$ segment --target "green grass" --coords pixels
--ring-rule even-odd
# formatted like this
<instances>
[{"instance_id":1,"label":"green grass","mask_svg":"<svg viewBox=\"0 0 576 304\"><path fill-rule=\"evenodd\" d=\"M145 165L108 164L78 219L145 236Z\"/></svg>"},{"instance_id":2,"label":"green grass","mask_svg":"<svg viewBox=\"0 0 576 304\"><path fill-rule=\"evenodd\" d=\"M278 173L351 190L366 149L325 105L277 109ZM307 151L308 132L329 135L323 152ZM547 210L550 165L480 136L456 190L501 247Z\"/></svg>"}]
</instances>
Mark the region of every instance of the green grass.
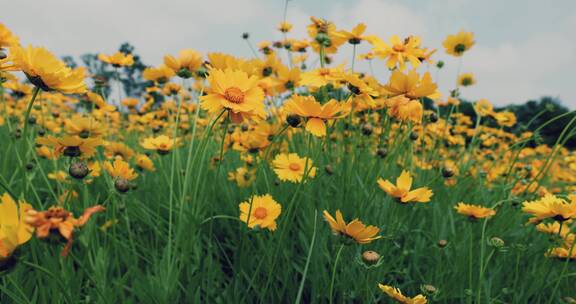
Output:
<instances>
[{"instance_id":1,"label":"green grass","mask_svg":"<svg viewBox=\"0 0 576 304\"><path fill-rule=\"evenodd\" d=\"M227 173L243 165L238 152L226 149L223 163L210 166L211 158L220 155L223 124L217 122L212 133L202 127L193 141L186 140L180 148L167 155L154 157L157 172L144 172L134 181L138 188L119 195L105 171L89 185L73 180L67 185L46 179L45 173L67 169L68 159L34 161L33 153L23 153L22 139L14 139L7 123L0 128L0 173L4 184L16 195L42 210L56 203L54 197L71 188L80 194L65 206L78 215L86 207L102 203L108 210L97 215L78 233L71 253L66 259L59 256L63 244L34 238L18 250L16 264L0 275L0 303L291 303L299 299L304 303L325 303L330 301L329 288L335 268L333 303L369 303L390 301L376 286L381 283L399 287L407 296L422 293L421 285L433 285L438 292L427 297L434 303L559 303L562 297L575 296L576 269L572 262L564 272L565 261L545 257L544 253L554 244L549 237L526 225L527 216L520 211L522 201L533 196L513 196L510 192L517 174L514 169L512 178L487 183L485 174L472 175L461 172L456 186L445 186L440 166L425 171L416 167L412 155L420 156L420 143L408 139L409 126L405 125L395 141L389 140L387 157L381 158L374 153L381 139L379 134L363 135L358 126L349 130L350 137L337 141L312 137L309 146L306 132L297 133L290 139L284 135L275 141L286 141L290 152L310 157L318 169L317 176L301 184L278 182L275 174L266 161L256 162L257 180L251 187L241 188L226 179ZM381 228L383 238L366 245L351 244L343 248L338 265L334 268L336 254L343 240L333 235L321 215L324 209L333 214L339 208L347 221L356 218ZM253 195L270 193L282 206L277 231L251 230L238 220L238 204ZM380 177L394 181L404 167L415 175L414 187L428 186L435 192L429 204L399 204L378 188L376 180ZM491 206L498 204L497 215L488 221L472 221L456 213L453 206L460 201ZM374 250L383 257L378 266L368 267L359 259L364 250ZM465 147L451 147L450 154L435 155L436 160L457 159ZM139 134L127 134L125 142L137 150ZM345 121L341 119L330 132L343 133ZM504 240L504 246L495 247L490 240L493 236ZM108 220L116 223L104 232L98 228ZM35 163L31 171L23 168L28 161ZM38 130L38 126L30 126L30 137ZM324 170L326 164L331 166L333 175ZM443 248L437 244L441 239L448 242ZM469 153L489 150L475 147ZM473 161L469 168L478 168L479 164ZM105 159L100 150L98 159ZM275 144L271 157L277 153Z\"/></svg>"}]
</instances>

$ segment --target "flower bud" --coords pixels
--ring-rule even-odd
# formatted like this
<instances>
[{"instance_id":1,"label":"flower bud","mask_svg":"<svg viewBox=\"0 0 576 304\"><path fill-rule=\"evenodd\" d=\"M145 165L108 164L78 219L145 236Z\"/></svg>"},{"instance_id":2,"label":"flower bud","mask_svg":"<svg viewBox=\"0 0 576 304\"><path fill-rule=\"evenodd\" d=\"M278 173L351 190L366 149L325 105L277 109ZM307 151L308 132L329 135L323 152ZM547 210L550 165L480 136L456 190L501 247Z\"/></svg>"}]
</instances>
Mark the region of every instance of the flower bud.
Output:
<instances>
[{"instance_id":1,"label":"flower bud","mask_svg":"<svg viewBox=\"0 0 576 304\"><path fill-rule=\"evenodd\" d=\"M83 162L75 162L70 165L69 170L69 174L74 178L78 179L82 179L88 175L89 173L89 169L85 163Z\"/></svg>"},{"instance_id":2,"label":"flower bud","mask_svg":"<svg viewBox=\"0 0 576 304\"><path fill-rule=\"evenodd\" d=\"M325 171L328 175L332 175L334 172L334 171L331 165L329 165L329 164L325 166Z\"/></svg>"},{"instance_id":3,"label":"flower bud","mask_svg":"<svg viewBox=\"0 0 576 304\"><path fill-rule=\"evenodd\" d=\"M129 191L131 186L130 187L130 182L126 179L122 178L119 178L115 181L114 185L117 191L121 193L125 193Z\"/></svg>"},{"instance_id":4,"label":"flower bud","mask_svg":"<svg viewBox=\"0 0 576 304\"><path fill-rule=\"evenodd\" d=\"M498 237L491 237L489 241L489 245L494 247L499 248L503 247L505 245L505 241Z\"/></svg>"},{"instance_id":5,"label":"flower bud","mask_svg":"<svg viewBox=\"0 0 576 304\"><path fill-rule=\"evenodd\" d=\"M442 239L438 241L437 244L438 247L443 248L447 246L448 245L448 241L443 239Z\"/></svg>"},{"instance_id":6,"label":"flower bud","mask_svg":"<svg viewBox=\"0 0 576 304\"><path fill-rule=\"evenodd\" d=\"M381 257L378 253L374 251L368 250L369 251L364 251L362 254L362 259L365 264L372 265L378 263Z\"/></svg>"},{"instance_id":7,"label":"flower bud","mask_svg":"<svg viewBox=\"0 0 576 304\"><path fill-rule=\"evenodd\" d=\"M377 149L377 154L380 158L384 158L386 157L388 152L386 148L382 147Z\"/></svg>"},{"instance_id":8,"label":"flower bud","mask_svg":"<svg viewBox=\"0 0 576 304\"><path fill-rule=\"evenodd\" d=\"M372 125L367 123L368 124L363 124L361 129L363 134L366 136L370 136L372 134L373 130L373 129Z\"/></svg>"}]
</instances>

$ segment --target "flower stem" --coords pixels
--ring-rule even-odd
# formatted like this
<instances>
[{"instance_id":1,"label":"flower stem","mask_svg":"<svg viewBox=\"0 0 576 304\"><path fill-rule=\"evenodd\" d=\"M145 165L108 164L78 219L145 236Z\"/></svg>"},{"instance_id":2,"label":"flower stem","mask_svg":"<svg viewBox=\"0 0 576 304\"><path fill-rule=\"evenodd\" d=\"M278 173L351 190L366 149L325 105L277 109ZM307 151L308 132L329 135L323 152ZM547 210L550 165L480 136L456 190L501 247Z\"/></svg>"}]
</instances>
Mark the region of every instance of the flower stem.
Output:
<instances>
[{"instance_id":1,"label":"flower stem","mask_svg":"<svg viewBox=\"0 0 576 304\"><path fill-rule=\"evenodd\" d=\"M344 244L340 245L340 246L335 259L334 265L332 271L332 275L331 279L330 290L329 294L330 298L329 302L332 303L333 303L333 290L335 281L336 271L337 266L341 255L341 253L344 247Z\"/></svg>"},{"instance_id":2,"label":"flower stem","mask_svg":"<svg viewBox=\"0 0 576 304\"><path fill-rule=\"evenodd\" d=\"M29 118L34 102L38 95L40 91L40 87L35 87L32 94L32 97L27 107L24 118L24 126L22 136L25 140L24 140L27 146L26 146L28 150L28 147L27 134L29 122Z\"/></svg>"}]
</instances>

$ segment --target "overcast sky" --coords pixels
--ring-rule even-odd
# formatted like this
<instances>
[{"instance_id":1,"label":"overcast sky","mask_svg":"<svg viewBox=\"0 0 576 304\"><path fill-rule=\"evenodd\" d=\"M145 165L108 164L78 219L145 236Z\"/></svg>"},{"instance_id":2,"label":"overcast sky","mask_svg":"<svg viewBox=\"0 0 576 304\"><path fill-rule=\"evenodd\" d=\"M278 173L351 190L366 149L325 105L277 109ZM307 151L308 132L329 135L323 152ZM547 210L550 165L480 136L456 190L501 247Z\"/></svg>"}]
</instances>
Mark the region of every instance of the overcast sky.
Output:
<instances>
[{"instance_id":1,"label":"overcast sky","mask_svg":"<svg viewBox=\"0 0 576 304\"><path fill-rule=\"evenodd\" d=\"M474 72L479 83L463 92L464 97L471 99L486 98L497 104L519 103L546 95L560 98L565 105L576 109L576 0L509 0L436 0L432 1L403 0L290 0L288 7L288 21L296 25L292 34L296 39L303 36L310 15L330 19L340 28L349 29L359 22L367 23L367 32L385 38L395 34L401 35L416 34L421 35L425 46L441 48L441 43L447 34L455 33L462 29L474 32L477 43L464 57L462 72ZM87 52L114 52L122 42L127 41L136 46L136 50L147 64L160 64L164 54L174 53L183 48L192 48L202 51L220 51L246 57L252 56L250 50L240 38L242 32L250 32L254 43L263 40L274 40L280 37L274 28L282 18L284 0L160 0L18 0L1 3L0 20L21 38L21 43L44 46L59 55L77 56ZM440 75L439 83L444 94L452 87L455 79L457 61L440 51L435 58L445 60L448 66ZM340 52L346 59L351 50L346 44ZM374 62L378 75L384 75L382 64ZM358 68L367 70L366 65L358 64Z\"/></svg>"}]
</instances>

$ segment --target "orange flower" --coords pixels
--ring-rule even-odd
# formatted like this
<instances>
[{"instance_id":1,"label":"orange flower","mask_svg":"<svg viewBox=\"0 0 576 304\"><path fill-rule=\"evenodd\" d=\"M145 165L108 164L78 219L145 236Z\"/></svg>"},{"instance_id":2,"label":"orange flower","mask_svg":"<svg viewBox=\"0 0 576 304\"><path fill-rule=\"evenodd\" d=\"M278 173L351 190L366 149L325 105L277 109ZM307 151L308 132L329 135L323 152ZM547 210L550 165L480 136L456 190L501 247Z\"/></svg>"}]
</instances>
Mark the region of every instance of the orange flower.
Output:
<instances>
[{"instance_id":1,"label":"orange flower","mask_svg":"<svg viewBox=\"0 0 576 304\"><path fill-rule=\"evenodd\" d=\"M60 207L51 207L46 211L37 211L33 209L28 210L25 218L25 222L36 229L36 238L43 239L49 237L51 233L59 234L68 241L61 254L63 257L67 256L72 245L74 230L85 225L94 213L101 212L106 209L100 205L96 205L86 209L80 218L75 218L72 213Z\"/></svg>"},{"instance_id":2,"label":"orange flower","mask_svg":"<svg viewBox=\"0 0 576 304\"><path fill-rule=\"evenodd\" d=\"M366 244L371 242L374 240L381 238L381 236L377 236L380 230L380 229L375 226L367 226L357 219L353 220L347 224L344 220L342 214L339 209L336 212L336 219L329 214L325 209L323 213L325 219L329 224L333 232L338 235L341 235L352 238L354 241L360 244Z\"/></svg>"}]
</instances>

